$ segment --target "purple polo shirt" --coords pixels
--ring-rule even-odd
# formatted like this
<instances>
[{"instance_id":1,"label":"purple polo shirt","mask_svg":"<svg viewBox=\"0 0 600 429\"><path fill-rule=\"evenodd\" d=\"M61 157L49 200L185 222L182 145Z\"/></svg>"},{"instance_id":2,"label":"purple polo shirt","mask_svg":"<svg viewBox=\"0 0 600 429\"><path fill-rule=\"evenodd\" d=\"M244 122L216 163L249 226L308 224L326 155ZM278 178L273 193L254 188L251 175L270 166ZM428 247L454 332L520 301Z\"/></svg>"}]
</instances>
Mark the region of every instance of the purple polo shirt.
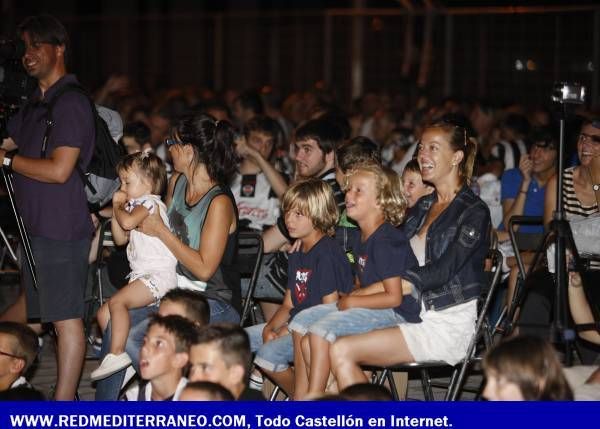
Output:
<instances>
[{"instance_id":1,"label":"purple polo shirt","mask_svg":"<svg viewBox=\"0 0 600 429\"><path fill-rule=\"evenodd\" d=\"M57 240L70 241L90 238L93 230L86 199L83 182L75 168L68 180L63 184L43 183L14 172L14 184L16 201L21 215L30 235ZM47 146L47 157L50 157L54 149L63 146L80 148L79 165L85 170L92 157L95 141L95 125L90 103L83 94L73 91L69 91L60 96L53 108L54 125ZM46 109L40 102L41 90L37 88L26 105L8 122L8 133L18 146L20 156L41 159L41 147L46 128ZM78 83L74 75L65 75L46 91L44 97L49 100L58 89L68 83Z\"/></svg>"}]
</instances>

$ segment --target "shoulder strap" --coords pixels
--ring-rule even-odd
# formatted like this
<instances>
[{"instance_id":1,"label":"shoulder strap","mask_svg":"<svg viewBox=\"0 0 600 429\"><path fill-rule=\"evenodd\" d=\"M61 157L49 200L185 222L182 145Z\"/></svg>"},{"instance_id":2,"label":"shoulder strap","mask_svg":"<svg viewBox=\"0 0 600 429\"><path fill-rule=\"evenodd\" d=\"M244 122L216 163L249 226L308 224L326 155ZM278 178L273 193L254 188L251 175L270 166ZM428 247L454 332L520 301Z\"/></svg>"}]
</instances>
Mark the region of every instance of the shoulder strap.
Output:
<instances>
[{"instance_id":1,"label":"shoulder strap","mask_svg":"<svg viewBox=\"0 0 600 429\"><path fill-rule=\"evenodd\" d=\"M56 93L45 103L47 111L46 118L46 125L47 125L42 144L41 153L41 158L46 158L47 145L49 137L50 137L52 128L54 126L54 122L52 113L54 106L58 100L64 93L74 91L78 92L86 96L86 97L90 102L92 106L92 110L95 111L95 106L91 100L87 92L84 88L77 84L71 83L59 88Z\"/></svg>"},{"instance_id":2,"label":"shoulder strap","mask_svg":"<svg viewBox=\"0 0 600 429\"><path fill-rule=\"evenodd\" d=\"M86 97L90 104L94 116L98 115L95 105L88 93L81 85L74 83L69 83L57 90L57 91L46 104L47 113L46 116L46 130L43 138L41 150L41 158L46 159L48 140L49 140L54 123L52 112L55 104L62 95L68 92L78 92ZM84 184L90 189L93 194L97 194L97 191L87 177L78 162L75 167ZM94 119L94 125L96 128L96 122ZM95 129L95 136L97 133L97 129Z\"/></svg>"},{"instance_id":3,"label":"shoulder strap","mask_svg":"<svg viewBox=\"0 0 600 429\"><path fill-rule=\"evenodd\" d=\"M509 143L511 147L513 154L514 163L513 168L518 168L519 166L521 155L521 151L517 142L511 141Z\"/></svg>"},{"instance_id":4,"label":"shoulder strap","mask_svg":"<svg viewBox=\"0 0 600 429\"><path fill-rule=\"evenodd\" d=\"M214 185L208 192L204 197L205 205L204 214L202 218L200 227L200 231L202 231L204 226L205 221L208 214L208 211L212 202L215 197L226 193L220 185ZM234 206L237 207L235 203Z\"/></svg>"},{"instance_id":5,"label":"shoulder strap","mask_svg":"<svg viewBox=\"0 0 600 429\"><path fill-rule=\"evenodd\" d=\"M139 385L137 400L139 402L147 401L146 396L146 391L149 384L148 380L144 382L141 382Z\"/></svg>"}]
</instances>

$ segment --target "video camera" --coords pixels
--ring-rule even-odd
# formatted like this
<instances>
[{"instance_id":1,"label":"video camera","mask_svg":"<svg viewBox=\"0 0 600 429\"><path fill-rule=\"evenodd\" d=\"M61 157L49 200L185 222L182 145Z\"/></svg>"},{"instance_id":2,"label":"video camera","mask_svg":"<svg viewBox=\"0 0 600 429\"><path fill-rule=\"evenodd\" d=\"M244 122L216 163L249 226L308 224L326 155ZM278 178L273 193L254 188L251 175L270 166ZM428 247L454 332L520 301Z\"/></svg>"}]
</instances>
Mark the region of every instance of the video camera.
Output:
<instances>
[{"instance_id":1,"label":"video camera","mask_svg":"<svg viewBox=\"0 0 600 429\"><path fill-rule=\"evenodd\" d=\"M19 39L0 38L0 140L5 137L6 123L8 119L12 116L27 99L36 86L36 81L26 73L21 60L25 52L25 47L23 42Z\"/></svg>"},{"instance_id":2,"label":"video camera","mask_svg":"<svg viewBox=\"0 0 600 429\"><path fill-rule=\"evenodd\" d=\"M585 91L585 87L579 83L561 82L555 83L553 88L551 97L553 102L564 104L584 104L586 92Z\"/></svg>"}]
</instances>

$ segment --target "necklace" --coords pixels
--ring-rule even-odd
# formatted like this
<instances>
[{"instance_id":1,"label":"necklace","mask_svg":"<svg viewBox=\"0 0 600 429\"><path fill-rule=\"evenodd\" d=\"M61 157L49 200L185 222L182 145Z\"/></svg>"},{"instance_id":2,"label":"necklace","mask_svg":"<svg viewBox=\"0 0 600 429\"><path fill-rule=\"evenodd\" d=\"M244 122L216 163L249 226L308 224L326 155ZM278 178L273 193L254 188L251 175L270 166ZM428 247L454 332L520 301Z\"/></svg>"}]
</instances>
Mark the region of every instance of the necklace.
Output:
<instances>
[{"instance_id":1,"label":"necklace","mask_svg":"<svg viewBox=\"0 0 600 429\"><path fill-rule=\"evenodd\" d=\"M600 191L600 184L594 184L594 179L589 168L585 167L584 168L588 174L589 177L592 184L592 188L594 192L594 196L596 201L596 206L599 210L600 208L600 201L598 195L598 191Z\"/></svg>"}]
</instances>

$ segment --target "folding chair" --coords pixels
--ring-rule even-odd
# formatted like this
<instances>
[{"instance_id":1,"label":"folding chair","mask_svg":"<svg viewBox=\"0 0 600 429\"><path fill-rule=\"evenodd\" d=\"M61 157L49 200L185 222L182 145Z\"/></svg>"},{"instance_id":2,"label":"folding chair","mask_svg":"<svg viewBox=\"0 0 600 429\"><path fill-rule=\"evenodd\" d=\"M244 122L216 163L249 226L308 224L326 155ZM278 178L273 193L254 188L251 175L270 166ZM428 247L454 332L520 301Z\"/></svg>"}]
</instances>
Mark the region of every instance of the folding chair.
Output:
<instances>
[{"instance_id":1,"label":"folding chair","mask_svg":"<svg viewBox=\"0 0 600 429\"><path fill-rule=\"evenodd\" d=\"M523 295L523 288L526 279L537 265L545 248L548 236L543 233L536 233L530 234L517 232L514 226L531 225L543 225L543 218L539 216L512 216L509 220L508 231L517 265L519 271L514 292L509 306L505 306L499 318L497 325L498 327L506 318L505 327L503 331L504 335L510 334L514 328L513 321L516 311L522 301ZM535 252L533 261L528 270L525 267L521 253L525 251L531 251Z\"/></svg>"},{"instance_id":2,"label":"folding chair","mask_svg":"<svg viewBox=\"0 0 600 429\"><path fill-rule=\"evenodd\" d=\"M498 285L501 273L502 256L493 243L488 258L493 262L489 272L489 286L483 290L478 300L478 316L476 321L474 333L470 340L465 358L459 364L452 366L443 361L435 361L404 363L383 368L365 365L364 369L376 371L371 382L383 385L387 379L394 399L399 399L392 373L397 371L406 372L420 370L421 379L424 396L426 400L434 400L432 387L441 387L446 388L445 400L456 401L462 389L468 370L474 363L482 359L482 355L476 352L483 339L483 349L487 350L492 344L491 328L488 318L488 312L490 308L490 303ZM439 368L452 368L452 374L448 384L437 384L432 382L429 370Z\"/></svg>"},{"instance_id":3,"label":"folding chair","mask_svg":"<svg viewBox=\"0 0 600 429\"><path fill-rule=\"evenodd\" d=\"M106 265L106 250L116 248L112 238L111 225L111 219L107 219L100 224L99 231L99 241L96 255L96 259L92 267L93 272L92 279L92 284L90 296L86 298L85 328L88 338L90 338L92 324L95 318L96 311L103 305L106 298L102 276L102 272Z\"/></svg>"},{"instance_id":4,"label":"folding chair","mask_svg":"<svg viewBox=\"0 0 600 429\"><path fill-rule=\"evenodd\" d=\"M245 277L249 278L249 284L247 293L243 300L243 307L239 325L244 327L249 316L252 325L256 324L256 304L254 300L254 295L263 257L264 246L261 234L257 232L243 231L238 233L238 249L237 264L241 277Z\"/></svg>"}]
</instances>

